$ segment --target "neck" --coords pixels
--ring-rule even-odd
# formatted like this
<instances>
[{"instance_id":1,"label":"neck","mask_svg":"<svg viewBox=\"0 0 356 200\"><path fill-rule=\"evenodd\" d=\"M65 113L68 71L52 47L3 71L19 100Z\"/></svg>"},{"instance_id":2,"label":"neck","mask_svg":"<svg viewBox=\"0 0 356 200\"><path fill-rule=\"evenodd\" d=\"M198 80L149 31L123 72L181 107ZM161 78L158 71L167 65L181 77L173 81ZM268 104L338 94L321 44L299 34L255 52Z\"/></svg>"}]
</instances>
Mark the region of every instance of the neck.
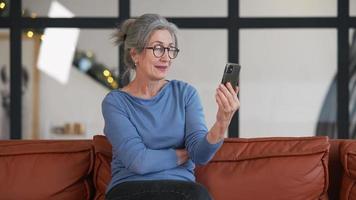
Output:
<instances>
[{"instance_id":1,"label":"neck","mask_svg":"<svg viewBox=\"0 0 356 200\"><path fill-rule=\"evenodd\" d=\"M145 98L151 98L155 96L160 90L164 85L166 82L164 79L155 81L139 78L137 77L127 86L126 91L127 91L133 95L138 97Z\"/></svg>"}]
</instances>

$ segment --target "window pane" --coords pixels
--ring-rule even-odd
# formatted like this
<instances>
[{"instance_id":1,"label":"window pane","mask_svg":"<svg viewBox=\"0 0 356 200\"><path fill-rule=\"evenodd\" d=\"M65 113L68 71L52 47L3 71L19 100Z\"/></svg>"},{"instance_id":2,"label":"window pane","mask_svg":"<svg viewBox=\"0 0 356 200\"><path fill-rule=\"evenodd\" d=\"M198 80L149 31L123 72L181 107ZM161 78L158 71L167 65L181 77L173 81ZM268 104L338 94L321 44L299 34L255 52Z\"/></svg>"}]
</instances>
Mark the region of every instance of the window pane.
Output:
<instances>
[{"instance_id":1,"label":"window pane","mask_svg":"<svg viewBox=\"0 0 356 200\"><path fill-rule=\"evenodd\" d=\"M179 33L179 45L180 51L178 56L173 62L170 74L169 79L176 79L185 81L193 85L198 90L204 109L206 121L209 128L213 125L216 117L217 106L215 102L215 90L220 82L227 59L227 30L219 30L207 29L203 30L185 29L181 29Z\"/></svg>"},{"instance_id":2,"label":"window pane","mask_svg":"<svg viewBox=\"0 0 356 200\"><path fill-rule=\"evenodd\" d=\"M10 12L10 5L9 0L0 0L0 17L8 17Z\"/></svg>"},{"instance_id":3,"label":"window pane","mask_svg":"<svg viewBox=\"0 0 356 200\"><path fill-rule=\"evenodd\" d=\"M117 83L118 63L118 48L114 46L111 37L113 30L80 29L80 32L75 54L69 71L69 76L66 83L61 82L53 73L45 72L36 68L40 45L50 39L50 35L44 35L44 40L40 39L41 34L35 33L30 39L25 31L26 36L23 40L23 64L28 74L28 83L25 88L23 100L25 105L23 109L23 130L28 130L24 133L23 138L67 139L91 138L94 134L98 134L102 133L104 123L101 114L101 102L105 95L111 90L118 87ZM54 46L54 49L59 50L53 58L56 63L61 61L63 52L70 50ZM66 39L54 38L62 43L67 43ZM108 70L108 74L104 75L104 70ZM69 29L62 29L63 33Z\"/></svg>"},{"instance_id":4,"label":"window pane","mask_svg":"<svg viewBox=\"0 0 356 200\"><path fill-rule=\"evenodd\" d=\"M241 101L240 118L240 137L285 136L309 136L314 135L318 132L323 135L327 133L321 130L328 130L331 136L335 132L336 110L336 73L337 69L336 30L330 29L259 29L247 30L240 31L240 59L242 66L240 81L241 92L240 97Z\"/></svg>"},{"instance_id":5,"label":"window pane","mask_svg":"<svg viewBox=\"0 0 356 200\"><path fill-rule=\"evenodd\" d=\"M356 33L355 29L350 29L349 34L350 32L350 66L349 64L350 70L350 80L349 84L350 94L349 108L350 116L350 136L348 137L355 139L356 137Z\"/></svg>"},{"instance_id":6,"label":"window pane","mask_svg":"<svg viewBox=\"0 0 356 200\"><path fill-rule=\"evenodd\" d=\"M114 17L118 16L118 0L105 0L105 2L101 1L91 0L57 0L56 2L60 3L64 7L74 14L75 17ZM22 0L22 6L25 11L25 17L31 17L36 16L47 17L52 0Z\"/></svg>"},{"instance_id":7,"label":"window pane","mask_svg":"<svg viewBox=\"0 0 356 200\"><path fill-rule=\"evenodd\" d=\"M182 0L178 1L174 0L163 0L165 1L157 0L152 0L148 1L144 0L131 0L131 12L133 16L139 16L145 13L156 13L168 17L205 17L203 16L212 17L226 17L228 12L227 11L227 0L221 0L217 1L213 0Z\"/></svg>"},{"instance_id":8,"label":"window pane","mask_svg":"<svg viewBox=\"0 0 356 200\"><path fill-rule=\"evenodd\" d=\"M290 0L286 1L280 0L240 0L240 16L245 17L279 17L277 16L286 17L302 17L325 16L337 16L337 0Z\"/></svg>"},{"instance_id":9,"label":"window pane","mask_svg":"<svg viewBox=\"0 0 356 200\"><path fill-rule=\"evenodd\" d=\"M10 44L9 34L9 30L7 29L0 29L0 85L0 140L5 139L9 139L10 137L10 115L9 117L10 111L10 49L9 42Z\"/></svg>"}]
</instances>

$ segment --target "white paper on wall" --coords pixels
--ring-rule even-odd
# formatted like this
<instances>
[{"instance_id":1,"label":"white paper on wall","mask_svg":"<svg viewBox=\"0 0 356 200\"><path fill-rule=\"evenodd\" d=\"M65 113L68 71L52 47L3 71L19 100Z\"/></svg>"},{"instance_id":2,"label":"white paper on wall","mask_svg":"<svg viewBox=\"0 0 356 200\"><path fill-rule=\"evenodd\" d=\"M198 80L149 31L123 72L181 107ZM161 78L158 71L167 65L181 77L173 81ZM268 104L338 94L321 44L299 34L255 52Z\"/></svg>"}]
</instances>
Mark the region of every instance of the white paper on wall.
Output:
<instances>
[{"instance_id":1,"label":"white paper on wall","mask_svg":"<svg viewBox=\"0 0 356 200\"><path fill-rule=\"evenodd\" d=\"M79 35L79 28L46 28L44 32L44 39L41 44L40 48L38 61L37 65L39 69L56 80L63 84L67 84L73 59ZM74 14L58 2L54 1L51 5L49 12L49 17L52 18L56 17L61 18L69 18L74 17Z\"/></svg>"}]
</instances>

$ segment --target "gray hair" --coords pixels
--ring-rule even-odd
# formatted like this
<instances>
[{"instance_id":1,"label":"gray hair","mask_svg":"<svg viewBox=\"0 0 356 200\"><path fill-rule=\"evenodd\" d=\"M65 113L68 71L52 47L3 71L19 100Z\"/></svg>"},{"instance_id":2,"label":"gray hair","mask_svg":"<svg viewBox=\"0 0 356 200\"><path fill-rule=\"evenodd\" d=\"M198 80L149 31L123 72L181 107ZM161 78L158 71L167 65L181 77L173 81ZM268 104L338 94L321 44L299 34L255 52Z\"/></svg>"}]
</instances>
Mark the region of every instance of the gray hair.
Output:
<instances>
[{"instance_id":1,"label":"gray hair","mask_svg":"<svg viewBox=\"0 0 356 200\"><path fill-rule=\"evenodd\" d=\"M116 43L119 45L123 45L124 53L124 63L127 67L126 73L131 69L136 70L135 64L130 55L130 51L133 47L140 54L148 44L148 42L153 32L157 30L168 30L174 39L176 48L178 47L177 36L178 27L172 23L168 22L165 18L157 14L145 14L136 19L128 19L123 22L119 28L115 35L116 39Z\"/></svg>"}]
</instances>

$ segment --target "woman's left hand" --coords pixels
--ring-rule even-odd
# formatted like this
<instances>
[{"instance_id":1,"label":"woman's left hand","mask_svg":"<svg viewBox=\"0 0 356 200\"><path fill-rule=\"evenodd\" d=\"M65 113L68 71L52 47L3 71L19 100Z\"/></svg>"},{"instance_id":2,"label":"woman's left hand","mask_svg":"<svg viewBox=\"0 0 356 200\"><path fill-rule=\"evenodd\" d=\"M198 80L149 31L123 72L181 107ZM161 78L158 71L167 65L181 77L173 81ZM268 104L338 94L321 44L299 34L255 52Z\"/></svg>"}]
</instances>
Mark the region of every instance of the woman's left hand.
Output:
<instances>
[{"instance_id":1,"label":"woman's left hand","mask_svg":"<svg viewBox=\"0 0 356 200\"><path fill-rule=\"evenodd\" d=\"M229 82L226 85L222 84L220 84L216 91L216 101L218 105L218 110L217 114L216 119L219 124L228 126L235 112L239 109L240 105L239 99L238 99L237 95L239 91L239 89L237 86L234 90L232 86Z\"/></svg>"}]
</instances>

